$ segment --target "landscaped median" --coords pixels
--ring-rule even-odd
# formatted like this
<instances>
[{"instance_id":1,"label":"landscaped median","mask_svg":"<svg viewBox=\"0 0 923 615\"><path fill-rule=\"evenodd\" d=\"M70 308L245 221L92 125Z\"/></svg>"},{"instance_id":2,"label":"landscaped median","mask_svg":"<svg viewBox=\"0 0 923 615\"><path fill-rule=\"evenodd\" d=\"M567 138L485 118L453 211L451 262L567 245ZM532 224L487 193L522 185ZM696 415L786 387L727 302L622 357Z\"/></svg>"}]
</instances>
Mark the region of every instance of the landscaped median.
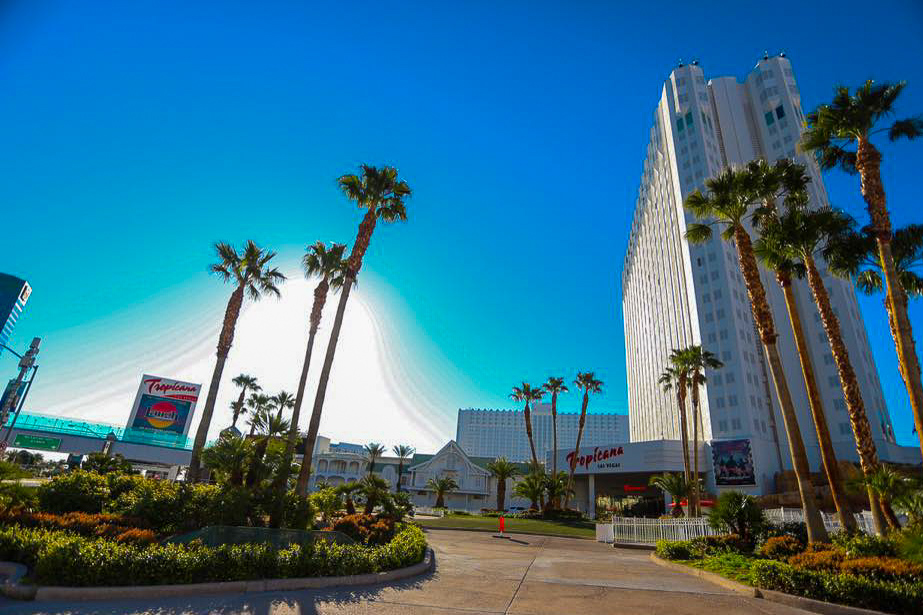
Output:
<instances>
[{"instance_id":1,"label":"landscaped median","mask_svg":"<svg viewBox=\"0 0 923 615\"><path fill-rule=\"evenodd\" d=\"M545 519L521 518L511 515L504 517L505 532L591 539L595 538L595 526L593 522L580 519ZM453 512L445 516L437 518L417 518L413 522L425 528L440 529L452 529L486 531L497 532L499 527L499 519L497 514L482 515Z\"/></svg>"},{"instance_id":2,"label":"landscaped median","mask_svg":"<svg viewBox=\"0 0 923 615\"><path fill-rule=\"evenodd\" d=\"M659 541L654 558L707 572L702 576L738 591L745 590L740 584L754 589L754 596L787 603L817 612L836 612L829 608L820 609L814 601L904 615L923 613L923 565L900 558L900 538L880 538L861 535L852 537L835 536L833 544L817 543L806 546L800 538L788 535L767 538L757 551L736 535L703 537L687 541Z\"/></svg>"},{"instance_id":3,"label":"landscaped median","mask_svg":"<svg viewBox=\"0 0 923 615\"><path fill-rule=\"evenodd\" d=\"M197 584L221 582L335 577L339 579L356 575L372 575L364 578L365 582L391 579L374 576L379 573L404 569L423 563L428 553L423 531L412 525L406 525L385 545L339 544L321 540L276 550L265 544L224 545L212 548L194 542L189 544L134 544L110 539L85 537L68 531L12 526L0 529L0 560L25 564L31 570L25 582L45 586L87 587L146 586L172 584ZM302 586L319 586L309 582Z\"/></svg>"}]
</instances>

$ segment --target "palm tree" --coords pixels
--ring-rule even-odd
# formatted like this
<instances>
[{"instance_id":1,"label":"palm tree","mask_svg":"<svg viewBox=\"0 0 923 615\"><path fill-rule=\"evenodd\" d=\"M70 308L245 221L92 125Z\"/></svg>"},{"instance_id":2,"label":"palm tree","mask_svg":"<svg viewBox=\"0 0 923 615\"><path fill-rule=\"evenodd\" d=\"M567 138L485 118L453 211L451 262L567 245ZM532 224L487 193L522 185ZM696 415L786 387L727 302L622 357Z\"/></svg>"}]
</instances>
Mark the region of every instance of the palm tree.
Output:
<instances>
[{"instance_id":1,"label":"palm tree","mask_svg":"<svg viewBox=\"0 0 923 615\"><path fill-rule=\"evenodd\" d=\"M539 500L544 497L545 487L545 477L543 472L532 472L527 474L520 480L515 483L513 491L514 495L530 501L530 507L535 510L539 510Z\"/></svg>"},{"instance_id":2,"label":"palm tree","mask_svg":"<svg viewBox=\"0 0 923 615\"><path fill-rule=\"evenodd\" d=\"M761 159L747 164L746 174L755 199L763 203L753 215L754 226L763 234L755 243L755 253L762 263L774 272L784 298L796 348L798 354L812 417L818 439L822 462L842 527L851 532L857 529L857 524L846 499L836 458L807 340L801 319L797 296L793 286L793 277L799 277L802 269L785 244L791 238L779 233L780 215L775 202L783 196L789 210L808 208L807 184L811 181L803 166L784 158L771 165ZM772 234L776 231L772 240L767 236ZM872 511L876 507L872 501Z\"/></svg>"},{"instance_id":3,"label":"palm tree","mask_svg":"<svg viewBox=\"0 0 923 615\"><path fill-rule=\"evenodd\" d=\"M545 391L551 394L551 407L553 443L552 450L552 476L557 476L557 442L556 423L557 411L556 409L557 397L559 393L566 393L570 391L565 384L563 378L553 377L549 377L543 387ZM559 503L557 499L551 501L552 506L557 507Z\"/></svg>"},{"instance_id":4,"label":"palm tree","mask_svg":"<svg viewBox=\"0 0 923 615\"><path fill-rule=\"evenodd\" d=\"M205 444L216 401L222 374L233 340L237 322L243 302L245 294L255 301L266 295L280 296L279 285L287 278L276 269L268 266L269 262L275 256L275 252L258 247L253 241L248 241L240 254L230 244L221 242L214 245L219 261L209 266L210 272L217 274L225 281L235 284L235 288L231 295L227 305L224 319L218 342L216 362L207 396L195 437L187 477L191 483L199 479L201 462L200 457Z\"/></svg>"},{"instance_id":5,"label":"palm tree","mask_svg":"<svg viewBox=\"0 0 923 615\"><path fill-rule=\"evenodd\" d=\"M275 408L279 417L282 417L285 409L291 409L294 405L294 397L289 393L285 391L281 391L278 393L270 397L270 402L273 408Z\"/></svg>"},{"instance_id":6,"label":"palm tree","mask_svg":"<svg viewBox=\"0 0 923 615\"><path fill-rule=\"evenodd\" d=\"M345 278L346 262L343 256L346 248L345 244L334 243L329 246L319 241L307 248L302 263L306 279L321 278L314 290L314 297L309 320L309 334L295 401L292 420L293 430L290 434L286 455L293 456L301 408L304 398L315 338L321 322L323 310L330 290L337 290L341 288ZM321 412L312 413L305 441L305 449L307 453L308 441L314 443L319 430ZM296 490L301 495L306 494L310 471L310 463L303 464L299 474ZM313 455L313 443L311 449Z\"/></svg>"},{"instance_id":7,"label":"palm tree","mask_svg":"<svg viewBox=\"0 0 923 615\"><path fill-rule=\"evenodd\" d=\"M360 481L361 491L365 500L365 505L364 514L371 514L378 503L388 496L389 486L386 480L380 477L369 474Z\"/></svg>"},{"instance_id":8,"label":"palm tree","mask_svg":"<svg viewBox=\"0 0 923 615\"><path fill-rule=\"evenodd\" d=\"M887 307L897 342L896 347L900 368L909 396L920 447L923 452L923 381L907 307L907 295L900 281L892 249L892 229L880 172L881 154L869 138L886 128L876 128L876 124L893 113L895 103L905 86L905 82L876 84L870 80L850 94L849 87L837 86L832 103L822 105L806 116L806 129L801 142L802 150L813 151L821 168L826 170L838 167L850 173L859 173L860 191L866 203L883 273ZM893 121L887 129L889 140L894 141L900 138L914 139L923 135L923 116Z\"/></svg>"},{"instance_id":9,"label":"palm tree","mask_svg":"<svg viewBox=\"0 0 923 615\"><path fill-rule=\"evenodd\" d=\"M687 371L675 365L665 368L657 382L662 385L664 392L675 388L679 418L680 430L683 452L684 477L688 485L691 481L691 472L687 420L686 414L687 376Z\"/></svg>"},{"instance_id":10,"label":"palm tree","mask_svg":"<svg viewBox=\"0 0 923 615\"><path fill-rule=\"evenodd\" d=\"M564 507L566 510L570 495L573 491L573 479L576 467L580 444L584 429L590 393L599 394L602 390L603 382L595 378L595 372L578 372L577 376L574 383L578 389L582 389L584 393L583 395L580 418L578 425L578 432L573 454L570 465L568 478L567 489L565 493Z\"/></svg>"},{"instance_id":11,"label":"palm tree","mask_svg":"<svg viewBox=\"0 0 923 615\"><path fill-rule=\"evenodd\" d=\"M440 478L430 478L427 484L427 488L435 492L436 496L435 508L445 508L444 498L446 494L458 489L458 485L454 479L450 477L442 477Z\"/></svg>"},{"instance_id":12,"label":"palm tree","mask_svg":"<svg viewBox=\"0 0 923 615\"><path fill-rule=\"evenodd\" d=\"M889 503L894 499L901 499L908 491L911 481L887 465L881 465L873 472L866 475L858 482L875 494L881 503L882 511L891 531L900 530L901 525Z\"/></svg>"},{"instance_id":13,"label":"palm tree","mask_svg":"<svg viewBox=\"0 0 923 615\"><path fill-rule=\"evenodd\" d=\"M398 458L399 460L396 489L397 492L401 492L401 479L403 472L405 459L409 458L415 453L415 449L411 446L402 444L393 446L392 451Z\"/></svg>"},{"instance_id":14,"label":"palm tree","mask_svg":"<svg viewBox=\"0 0 923 615\"><path fill-rule=\"evenodd\" d=\"M703 349L701 345L691 345L681 351L682 355L682 363L688 371L688 386L690 386L693 411L693 457L694 461L693 470L693 479L690 483L694 516L700 515L699 469L698 443L700 416L699 410L700 406L700 399L699 388L707 383L706 370L714 370L722 368L724 364L711 352Z\"/></svg>"},{"instance_id":15,"label":"palm tree","mask_svg":"<svg viewBox=\"0 0 923 615\"><path fill-rule=\"evenodd\" d=\"M661 475L655 475L650 477L649 484L658 488L665 493L671 496L673 507L670 514L674 517L683 517L684 513L680 503L683 497L688 497L690 492L689 483L687 483L683 474L665 472Z\"/></svg>"},{"instance_id":16,"label":"palm tree","mask_svg":"<svg viewBox=\"0 0 923 615\"><path fill-rule=\"evenodd\" d=\"M385 451L385 447L379 443L374 442L367 444L363 447L365 451L368 464L368 475L370 476L374 473L375 463L381 457Z\"/></svg>"},{"instance_id":17,"label":"palm tree","mask_svg":"<svg viewBox=\"0 0 923 615\"><path fill-rule=\"evenodd\" d=\"M269 411L271 401L271 397L265 394L259 393L252 393L248 399L247 404L250 409L250 418L249 422L250 428L249 437L252 437L255 433L256 428L259 424L263 424L267 420L265 416Z\"/></svg>"},{"instance_id":18,"label":"palm tree","mask_svg":"<svg viewBox=\"0 0 923 615\"><path fill-rule=\"evenodd\" d=\"M390 166L376 167L364 164L360 168L360 175L343 175L338 180L338 185L345 196L356 203L359 207L367 210L359 226L358 234L348 259L336 313L321 372L312 413L312 423L320 421L332 365L349 295L361 268L364 255L369 247L372 235L379 220L389 223L406 220L405 200L411 196L411 189L405 181L399 179L397 169ZM309 429L309 439L305 447L305 458L310 459L313 454L315 440L310 439L311 434ZM309 479L309 474L304 481L305 486Z\"/></svg>"},{"instance_id":19,"label":"palm tree","mask_svg":"<svg viewBox=\"0 0 923 615\"><path fill-rule=\"evenodd\" d=\"M556 473L550 474L545 478L545 490L547 494L549 503L561 501L568 493L568 475L566 471L562 470Z\"/></svg>"},{"instance_id":20,"label":"palm tree","mask_svg":"<svg viewBox=\"0 0 923 615\"><path fill-rule=\"evenodd\" d=\"M497 481L497 505L496 509L499 513L505 510L506 488L506 481L517 476L519 472L517 466L503 457L499 457L487 464L486 468Z\"/></svg>"},{"instance_id":21,"label":"palm tree","mask_svg":"<svg viewBox=\"0 0 923 615\"><path fill-rule=\"evenodd\" d=\"M697 191L687 197L685 205L699 220L711 220L710 223L696 223L689 225L685 236L690 243L704 243L712 238L711 223L726 227L721 237L735 242L741 270L749 296L754 320L764 348L779 400L789 442L789 446L803 507L809 541L826 541L827 534L816 504L805 448L777 344L777 333L761 279L750 235L743 224L750 211L752 192L748 187L745 172L728 169L716 177L706 180L708 196Z\"/></svg>"},{"instance_id":22,"label":"palm tree","mask_svg":"<svg viewBox=\"0 0 923 615\"><path fill-rule=\"evenodd\" d=\"M850 532L858 526L849 508L825 416L813 376L813 364L807 350L805 337L798 310L792 299L791 276L806 277L830 345L833 358L838 370L846 406L854 432L862 473L874 472L878 465L877 453L857 378L826 288L815 263L814 256L828 237L840 234L849 220L840 212L828 209L808 210L806 194L800 190L786 199L787 211L781 215L761 222L762 236L756 245L756 250L771 266L784 273L788 279L779 279L782 284L797 349L799 353L820 448L821 458L841 524ZM870 505L877 532L883 532L884 524L874 492L868 491Z\"/></svg>"},{"instance_id":23,"label":"palm tree","mask_svg":"<svg viewBox=\"0 0 923 615\"><path fill-rule=\"evenodd\" d=\"M246 477L246 487L253 487L260 479L260 474L263 470L263 463L269 443L274 439L286 434L290 427L290 422L281 416L281 411L276 414L265 410L253 418L255 425L256 435L253 459Z\"/></svg>"},{"instance_id":24,"label":"palm tree","mask_svg":"<svg viewBox=\"0 0 923 615\"><path fill-rule=\"evenodd\" d=\"M525 424L527 437L530 445L532 460L533 465L539 465L534 444L530 404L541 401L544 396L544 390L540 387L534 387L524 381L520 386L514 387L509 397L514 401L521 402L525 402L524 413Z\"/></svg>"},{"instance_id":25,"label":"palm tree","mask_svg":"<svg viewBox=\"0 0 923 615\"><path fill-rule=\"evenodd\" d=\"M245 374L241 374L232 379L232 382L241 389L236 405L233 401L231 405L233 413L232 427L236 427L236 423L240 415L243 411L245 407L245 399L247 392L257 392L261 390L261 386L258 383L256 377Z\"/></svg>"},{"instance_id":26,"label":"palm tree","mask_svg":"<svg viewBox=\"0 0 923 615\"><path fill-rule=\"evenodd\" d=\"M361 483L354 481L337 486L336 489L337 493L344 496L346 512L349 515L355 514L355 505L353 495L354 494L362 489Z\"/></svg>"},{"instance_id":27,"label":"palm tree","mask_svg":"<svg viewBox=\"0 0 923 615\"><path fill-rule=\"evenodd\" d=\"M251 442L241 437L232 435L226 435L219 438L218 442L204 450L202 456L203 464L217 475L225 477L228 483L233 486L239 486L243 484L245 469L254 449Z\"/></svg>"}]
</instances>

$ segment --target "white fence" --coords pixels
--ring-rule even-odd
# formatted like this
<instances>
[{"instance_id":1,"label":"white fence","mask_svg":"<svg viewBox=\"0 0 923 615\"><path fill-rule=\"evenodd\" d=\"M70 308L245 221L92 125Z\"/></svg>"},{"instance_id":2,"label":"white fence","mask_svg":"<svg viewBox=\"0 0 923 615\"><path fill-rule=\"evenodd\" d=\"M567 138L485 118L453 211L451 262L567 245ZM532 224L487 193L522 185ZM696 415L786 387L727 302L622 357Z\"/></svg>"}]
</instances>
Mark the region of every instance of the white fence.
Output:
<instances>
[{"instance_id":1,"label":"white fence","mask_svg":"<svg viewBox=\"0 0 923 615\"><path fill-rule=\"evenodd\" d=\"M597 524L597 540L601 542L621 542L653 544L660 540L685 540L708 535L716 535L722 533L710 526L706 517L692 518L660 519L632 518L614 517L609 524ZM778 524L785 522L799 522L803 520L802 510L793 508L780 508L763 511L769 523ZM868 533L874 533L870 511L855 515L859 528ZM840 527L839 521L836 515L821 512L826 527L829 532L839 531Z\"/></svg>"}]
</instances>

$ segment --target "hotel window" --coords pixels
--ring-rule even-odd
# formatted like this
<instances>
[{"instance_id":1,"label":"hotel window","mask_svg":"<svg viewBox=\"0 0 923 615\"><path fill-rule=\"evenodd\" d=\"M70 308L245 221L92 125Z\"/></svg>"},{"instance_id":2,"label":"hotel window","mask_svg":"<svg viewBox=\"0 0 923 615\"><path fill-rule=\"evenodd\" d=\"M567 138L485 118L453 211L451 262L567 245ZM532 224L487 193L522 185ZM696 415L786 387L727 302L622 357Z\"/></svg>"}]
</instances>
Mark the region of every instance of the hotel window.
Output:
<instances>
[{"instance_id":1,"label":"hotel window","mask_svg":"<svg viewBox=\"0 0 923 615\"><path fill-rule=\"evenodd\" d=\"M679 132L682 132L684 129L684 125L683 118L679 117L677 121L677 127Z\"/></svg>"},{"instance_id":2,"label":"hotel window","mask_svg":"<svg viewBox=\"0 0 923 615\"><path fill-rule=\"evenodd\" d=\"M767 126L772 126L775 120L772 112L770 111L765 113L765 119Z\"/></svg>"},{"instance_id":3,"label":"hotel window","mask_svg":"<svg viewBox=\"0 0 923 615\"><path fill-rule=\"evenodd\" d=\"M693 115L691 111L687 112L685 117L687 126L690 128L694 127L693 126Z\"/></svg>"},{"instance_id":4,"label":"hotel window","mask_svg":"<svg viewBox=\"0 0 923 615\"><path fill-rule=\"evenodd\" d=\"M739 418L732 418L731 425L732 429L735 430L740 430L742 426Z\"/></svg>"},{"instance_id":5,"label":"hotel window","mask_svg":"<svg viewBox=\"0 0 923 615\"><path fill-rule=\"evenodd\" d=\"M779 120L785 117L785 114L783 105L778 105L775 110L776 116Z\"/></svg>"}]
</instances>

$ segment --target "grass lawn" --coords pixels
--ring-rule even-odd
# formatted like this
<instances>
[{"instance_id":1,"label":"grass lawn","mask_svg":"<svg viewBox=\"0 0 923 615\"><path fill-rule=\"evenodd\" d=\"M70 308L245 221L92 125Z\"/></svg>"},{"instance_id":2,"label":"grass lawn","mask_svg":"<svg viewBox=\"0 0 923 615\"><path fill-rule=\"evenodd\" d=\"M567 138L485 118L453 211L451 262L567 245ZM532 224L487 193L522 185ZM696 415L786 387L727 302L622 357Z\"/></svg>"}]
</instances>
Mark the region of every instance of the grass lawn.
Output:
<instances>
[{"instance_id":1,"label":"grass lawn","mask_svg":"<svg viewBox=\"0 0 923 615\"><path fill-rule=\"evenodd\" d=\"M719 555L709 556L703 559L687 560L672 560L678 563L712 572L744 584L752 585L750 574L750 567L755 558L737 554L728 553Z\"/></svg>"},{"instance_id":2,"label":"grass lawn","mask_svg":"<svg viewBox=\"0 0 923 615\"><path fill-rule=\"evenodd\" d=\"M505 533L517 533L515 532L557 536L587 538L595 538L595 523L591 521L559 521L505 518ZM498 519L493 517L484 517L476 515L467 516L463 515L457 516L451 515L446 517L426 519L415 519L414 522L425 528L448 528L482 530L491 530L496 531L498 527Z\"/></svg>"}]
</instances>

